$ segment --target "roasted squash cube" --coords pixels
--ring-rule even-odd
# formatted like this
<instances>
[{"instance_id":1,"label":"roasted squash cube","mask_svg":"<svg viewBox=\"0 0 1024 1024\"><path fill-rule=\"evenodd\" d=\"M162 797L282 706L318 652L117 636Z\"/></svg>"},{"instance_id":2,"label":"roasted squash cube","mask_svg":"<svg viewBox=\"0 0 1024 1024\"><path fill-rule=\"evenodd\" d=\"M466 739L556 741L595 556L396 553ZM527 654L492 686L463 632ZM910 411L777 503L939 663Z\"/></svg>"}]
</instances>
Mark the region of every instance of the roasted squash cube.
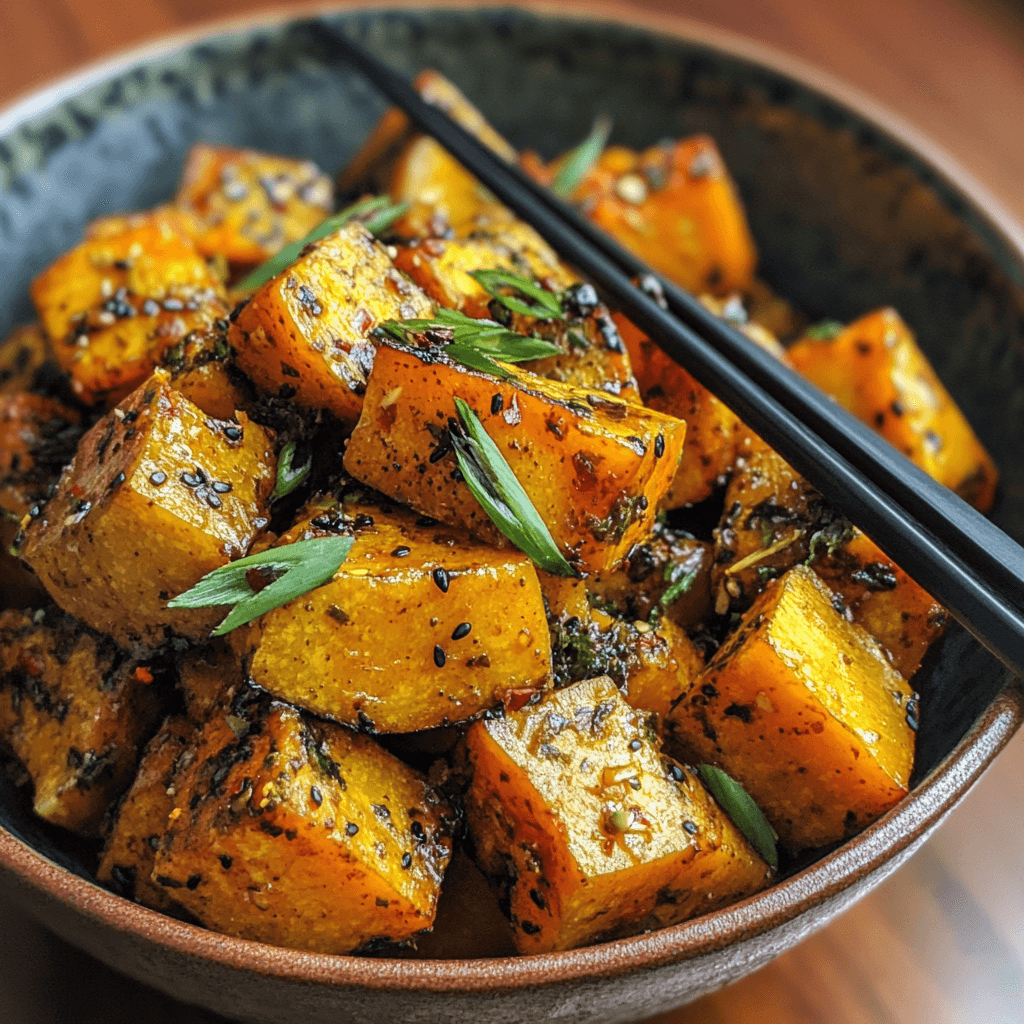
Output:
<instances>
[{"instance_id":1,"label":"roasted squash cube","mask_svg":"<svg viewBox=\"0 0 1024 1024\"><path fill-rule=\"evenodd\" d=\"M288 397L311 409L328 409L346 425L352 426L359 417L366 381L373 364L375 343L369 332L382 320L420 318L432 315L434 306L424 293L395 268L383 246L359 224L352 221L333 234L309 247L295 264L257 290L232 323L229 336L239 366L260 389Z\"/></svg>"},{"instance_id":2,"label":"roasted squash cube","mask_svg":"<svg viewBox=\"0 0 1024 1024\"><path fill-rule=\"evenodd\" d=\"M829 587L840 596L854 622L860 625L882 645L896 669L908 680L914 675L930 645L942 635L948 620L947 611L891 560L863 533L851 527L837 544L824 543L817 546L810 564Z\"/></svg>"},{"instance_id":3,"label":"roasted squash cube","mask_svg":"<svg viewBox=\"0 0 1024 1024\"><path fill-rule=\"evenodd\" d=\"M849 325L832 340L801 339L787 351L794 367L859 419L875 428L883 437L935 479L984 512L992 506L998 475L995 465L918 346L911 330L894 309L886 308L867 315Z\"/></svg>"},{"instance_id":4,"label":"roasted squash cube","mask_svg":"<svg viewBox=\"0 0 1024 1024\"><path fill-rule=\"evenodd\" d=\"M711 137L697 136L685 140L656 146L639 153L618 146L608 147L577 189L574 198L588 216L654 269L689 291L722 294L749 287L757 255L736 188Z\"/></svg>"},{"instance_id":5,"label":"roasted squash cube","mask_svg":"<svg viewBox=\"0 0 1024 1024\"><path fill-rule=\"evenodd\" d=\"M242 556L267 525L269 498L276 476L276 462L267 432L241 414L239 421L214 421L168 386L165 375L157 374L93 427L83 438L73 462L62 476L56 493L26 528L21 554L58 604L90 625L124 643L160 644L168 631L202 640L224 614L217 609L189 610L166 609L166 601L190 588L202 576L230 560Z\"/></svg>"},{"instance_id":6,"label":"roasted squash cube","mask_svg":"<svg viewBox=\"0 0 1024 1024\"><path fill-rule=\"evenodd\" d=\"M627 618L646 621L654 614L669 620L686 629L692 628L709 616L712 610L711 591L712 545L657 523L650 535L631 549L620 567L596 573L586 579L586 589L599 606Z\"/></svg>"},{"instance_id":7,"label":"roasted squash cube","mask_svg":"<svg viewBox=\"0 0 1024 1024\"><path fill-rule=\"evenodd\" d=\"M333 210L333 186L330 179L312 162L250 150L201 144L194 145L187 156L174 204L196 217L199 227L195 243L205 257L223 256L236 267L251 267L267 260L285 245L303 238Z\"/></svg>"},{"instance_id":8,"label":"roasted squash cube","mask_svg":"<svg viewBox=\"0 0 1024 1024\"><path fill-rule=\"evenodd\" d=\"M71 376L72 389L84 402L114 405L148 377L166 352L195 330L205 330L227 315L223 286L175 219L156 212L120 233L102 233L66 253L33 281L30 291L42 325L53 345L56 360Z\"/></svg>"},{"instance_id":9,"label":"roasted squash cube","mask_svg":"<svg viewBox=\"0 0 1024 1024\"><path fill-rule=\"evenodd\" d=\"M281 538L281 543L352 531L355 543L331 582L259 618L237 642L245 657L249 677L276 696L344 723L384 732L412 732L463 720L499 703L510 689L533 691L546 679L551 667L550 640L537 572L525 554L489 547L448 526L421 526L413 512L348 500L319 510Z\"/></svg>"},{"instance_id":10,"label":"roasted squash cube","mask_svg":"<svg viewBox=\"0 0 1024 1024\"><path fill-rule=\"evenodd\" d=\"M773 584L746 613L736 633L724 645L672 711L666 723L670 746L683 756L719 766L748 790L786 846L794 850L828 844L849 836L887 811L906 794L914 757L917 696L874 640L833 606L833 595L809 567L797 566Z\"/></svg>"},{"instance_id":11,"label":"roasted squash cube","mask_svg":"<svg viewBox=\"0 0 1024 1024\"><path fill-rule=\"evenodd\" d=\"M479 864L485 873L509 886L509 905L516 943L523 954L571 948L603 938L676 923L758 891L770 881L771 871L714 803L693 773L662 757L644 716L626 703L610 679L597 678L546 694L540 702L500 719L475 723L465 739L474 774L465 805Z\"/></svg>"},{"instance_id":12,"label":"roasted squash cube","mask_svg":"<svg viewBox=\"0 0 1024 1024\"><path fill-rule=\"evenodd\" d=\"M107 638L99 636L56 609L44 612L0 612L0 738L22 762L34 783L34 811L45 820L86 836L100 835L107 807L131 784L141 744L158 718L159 701L151 669L130 659Z\"/></svg>"},{"instance_id":13,"label":"roasted squash cube","mask_svg":"<svg viewBox=\"0 0 1024 1024\"><path fill-rule=\"evenodd\" d=\"M410 202L411 208L396 226L407 237L444 236L449 226L457 231L467 226L482 212L502 209L477 180L433 138L413 132L405 114L393 108L387 111L339 180L341 192L350 192L366 186L389 194L395 202ZM416 77L415 85L423 98L440 108L504 159L512 163L517 153L490 125L459 89L436 71L427 68Z\"/></svg>"},{"instance_id":14,"label":"roasted squash cube","mask_svg":"<svg viewBox=\"0 0 1024 1024\"><path fill-rule=\"evenodd\" d=\"M400 246L394 262L443 307L458 310L472 317L493 319L497 315L513 332L547 339L561 350L558 354L525 363L523 368L546 378L585 387L598 388L623 397L639 398L629 358L614 322L592 287L580 283L532 228L512 219L506 225L495 225L490 231L476 230L467 237L443 240L431 238ZM506 270L533 279L560 297L564 317L545 321L505 309L470 274L476 270Z\"/></svg>"},{"instance_id":15,"label":"roasted squash cube","mask_svg":"<svg viewBox=\"0 0 1024 1024\"><path fill-rule=\"evenodd\" d=\"M448 360L441 349L420 349L385 343L378 350L361 417L346 450L345 467L353 476L426 514L467 529L492 544L505 542L462 480L446 433L448 420L456 414L453 396L460 396L472 408L510 466L567 559L585 572L612 566L622 559L635 542L650 531L659 501L675 472L686 431L682 422L620 399L540 378L509 366L507 380L472 370Z\"/></svg>"},{"instance_id":16,"label":"roasted squash cube","mask_svg":"<svg viewBox=\"0 0 1024 1024\"><path fill-rule=\"evenodd\" d=\"M698 503L709 497L716 487L724 482L737 457L739 440L745 432L744 426L733 412L618 312L614 319L629 355L643 401L648 407L683 420L687 425L684 453L674 480L662 503L664 508L676 508Z\"/></svg>"},{"instance_id":17,"label":"roasted squash cube","mask_svg":"<svg viewBox=\"0 0 1024 1024\"><path fill-rule=\"evenodd\" d=\"M175 802L168 834L157 855L152 879L206 926L219 932L288 947L326 953L348 953L376 940L406 941L432 925L442 877L452 851L448 831L449 809L419 775L365 736L309 717L287 705L272 702L258 691L244 690L204 725L195 759L175 780Z\"/></svg>"},{"instance_id":18,"label":"roasted squash cube","mask_svg":"<svg viewBox=\"0 0 1024 1024\"><path fill-rule=\"evenodd\" d=\"M157 851L168 826L168 817L174 805L173 779L195 754L196 726L184 715L168 718L144 750L133 784L120 804L112 830L107 838L97 872L97 879L107 884L120 895L156 910L173 913L178 909L167 889L152 882L151 877Z\"/></svg>"},{"instance_id":19,"label":"roasted squash cube","mask_svg":"<svg viewBox=\"0 0 1024 1024\"><path fill-rule=\"evenodd\" d=\"M52 349L38 322L15 327L0 344L0 395L4 395L33 390L38 385L40 376L53 358Z\"/></svg>"}]
</instances>

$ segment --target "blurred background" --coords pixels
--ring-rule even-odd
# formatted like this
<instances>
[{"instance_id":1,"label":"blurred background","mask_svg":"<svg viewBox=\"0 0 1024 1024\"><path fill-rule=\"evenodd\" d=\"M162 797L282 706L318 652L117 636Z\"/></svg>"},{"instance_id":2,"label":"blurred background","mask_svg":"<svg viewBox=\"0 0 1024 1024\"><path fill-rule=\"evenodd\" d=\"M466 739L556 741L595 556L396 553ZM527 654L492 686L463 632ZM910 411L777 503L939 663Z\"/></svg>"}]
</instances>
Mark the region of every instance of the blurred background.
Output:
<instances>
[{"instance_id":1,"label":"blurred background","mask_svg":"<svg viewBox=\"0 0 1024 1024\"><path fill-rule=\"evenodd\" d=\"M1017 737L966 801L917 856L892 879L825 930L745 981L650 1024L1018 1024L1024 1017L1024 736ZM1024 5L1017 0L865 0L844 4L819 0L626 0L611 7L639 20L693 19L760 41L840 79L903 116L949 151L1024 224ZM335 5L294 4L273 0L0 0L0 106L89 62L166 35L226 19ZM215 1024L220 1019L177 1003L118 976L45 933L10 904L0 899L0 1019L5 1024L128 1024L135 1021ZM549 10L593 12L596 5L550 0Z\"/></svg>"}]
</instances>

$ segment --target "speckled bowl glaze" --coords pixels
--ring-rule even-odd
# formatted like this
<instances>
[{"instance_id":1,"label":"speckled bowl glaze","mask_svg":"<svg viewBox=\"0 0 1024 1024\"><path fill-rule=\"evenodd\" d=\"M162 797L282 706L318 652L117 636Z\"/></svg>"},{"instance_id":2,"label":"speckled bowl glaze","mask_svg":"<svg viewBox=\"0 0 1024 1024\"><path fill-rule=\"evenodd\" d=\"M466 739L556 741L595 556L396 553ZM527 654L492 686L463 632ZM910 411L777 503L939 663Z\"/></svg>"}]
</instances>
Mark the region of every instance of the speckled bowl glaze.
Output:
<instances>
[{"instance_id":1,"label":"speckled bowl glaze","mask_svg":"<svg viewBox=\"0 0 1024 1024\"><path fill-rule=\"evenodd\" d=\"M1013 535L1024 540L1024 463L1018 442L1024 404L1024 248L1019 230L977 185L906 125L814 72L749 43L696 26L662 20L657 31L616 22L613 11L587 6L588 20L503 8L348 9L307 21L250 23L149 48L61 82L0 115L0 333L31 315L25 289L33 275L79 239L84 223L101 213L153 205L171 194L187 146L202 139L310 156L327 169L343 166L384 108L372 89L335 59L330 33L343 28L407 73L433 65L460 85L513 143L551 155L578 140L599 111L615 117L615 140L635 146L702 130L715 136L740 187L759 246L762 276L811 315L850 318L886 302L899 308L1003 470L1004 487L996 518ZM754 970L822 925L900 866L969 788L1021 722L1024 694L995 661L954 627L914 681L923 695L915 789L898 807L859 836L752 899L692 922L639 937L556 955L469 960L366 959L305 954L221 936L133 905L91 882L89 852L33 819L21 796L0 780L0 884L58 933L119 969L172 994L230 1016L265 1022L330 1019L358 1022L627 1022L677 1006Z\"/></svg>"}]
</instances>

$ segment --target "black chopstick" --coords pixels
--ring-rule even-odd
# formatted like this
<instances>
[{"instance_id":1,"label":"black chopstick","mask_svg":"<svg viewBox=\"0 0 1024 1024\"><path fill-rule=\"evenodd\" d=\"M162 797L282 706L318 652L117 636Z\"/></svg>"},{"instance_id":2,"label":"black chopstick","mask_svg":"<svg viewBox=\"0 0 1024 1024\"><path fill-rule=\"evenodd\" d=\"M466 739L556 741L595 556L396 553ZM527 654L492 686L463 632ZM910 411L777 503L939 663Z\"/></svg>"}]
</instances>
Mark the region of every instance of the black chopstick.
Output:
<instances>
[{"instance_id":1,"label":"black chopstick","mask_svg":"<svg viewBox=\"0 0 1024 1024\"><path fill-rule=\"evenodd\" d=\"M565 259L592 279L640 328L727 405L836 505L989 649L1018 675L1024 667L1024 616L1018 607L1024 590L1024 551L1009 537L786 368L704 309L678 288L664 287L671 306L668 311L633 283L650 270L512 165L507 164L438 108L423 101L411 85L342 32L330 32L331 40L342 55L518 215L533 226Z\"/></svg>"}]
</instances>

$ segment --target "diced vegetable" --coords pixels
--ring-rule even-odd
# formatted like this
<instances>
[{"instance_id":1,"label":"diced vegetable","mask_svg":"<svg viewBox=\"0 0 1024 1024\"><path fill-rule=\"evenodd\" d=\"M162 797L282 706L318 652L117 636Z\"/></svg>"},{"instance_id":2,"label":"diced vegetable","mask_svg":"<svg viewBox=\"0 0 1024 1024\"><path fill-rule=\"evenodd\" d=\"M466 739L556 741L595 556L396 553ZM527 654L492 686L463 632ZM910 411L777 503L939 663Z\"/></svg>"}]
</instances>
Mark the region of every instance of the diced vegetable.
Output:
<instances>
[{"instance_id":1,"label":"diced vegetable","mask_svg":"<svg viewBox=\"0 0 1024 1024\"><path fill-rule=\"evenodd\" d=\"M242 690L222 712L214 713L203 727L195 759L174 778L175 802L166 839L157 854L152 879L206 926L224 933L287 947L327 953L346 953L382 939L401 943L432 926L442 877L450 855L449 810L422 777L365 736L307 716L285 704L272 702L260 691Z\"/></svg>"},{"instance_id":2,"label":"diced vegetable","mask_svg":"<svg viewBox=\"0 0 1024 1024\"><path fill-rule=\"evenodd\" d=\"M603 938L678 922L764 888L772 876L770 870L721 812L692 773L663 757L643 715L627 705L610 679L598 678L547 694L540 703L498 719L475 723L465 740L474 776L467 798L467 815L481 868L506 887L517 947L525 954L567 949Z\"/></svg>"},{"instance_id":3,"label":"diced vegetable","mask_svg":"<svg viewBox=\"0 0 1024 1024\"><path fill-rule=\"evenodd\" d=\"M56 361L70 374L74 392L86 403L116 404L148 377L165 353L193 331L210 329L228 314L222 285L175 218L155 213L119 232L98 233L61 257L33 281L30 292L43 327L52 344Z\"/></svg>"},{"instance_id":4,"label":"diced vegetable","mask_svg":"<svg viewBox=\"0 0 1024 1024\"><path fill-rule=\"evenodd\" d=\"M41 513L27 525L21 555L61 607L121 642L161 643L167 630L202 640L223 615L216 610L182 611L165 608L167 601L228 560L242 556L267 525L269 500L277 466L267 432L241 414L238 421L213 420L168 386L165 375L157 374L93 427L82 440L74 460Z\"/></svg>"},{"instance_id":5,"label":"diced vegetable","mask_svg":"<svg viewBox=\"0 0 1024 1024\"><path fill-rule=\"evenodd\" d=\"M358 420L368 376L374 362L374 340L368 335L383 320L429 317L434 306L423 292L395 268L383 246L358 223L350 222L333 235L311 245L292 267L260 287L231 324L229 336L238 364L261 390L294 400L309 408L329 410L349 427Z\"/></svg>"},{"instance_id":6,"label":"diced vegetable","mask_svg":"<svg viewBox=\"0 0 1024 1024\"><path fill-rule=\"evenodd\" d=\"M748 611L736 631L676 705L666 722L670 748L684 757L717 765L742 784L765 813L784 845L794 850L831 843L853 834L891 808L907 792L914 752L914 729L917 723L917 695L890 663L878 644L859 626L849 623L833 603L833 594L808 567L798 566L770 586Z\"/></svg>"},{"instance_id":7,"label":"diced vegetable","mask_svg":"<svg viewBox=\"0 0 1024 1024\"><path fill-rule=\"evenodd\" d=\"M309 161L293 159L250 150L199 144L192 147L185 163L175 205L193 215L199 225L195 243L203 256L226 258L233 266L248 267L262 263L289 242L300 240L332 211L333 187L330 178Z\"/></svg>"},{"instance_id":8,"label":"diced vegetable","mask_svg":"<svg viewBox=\"0 0 1024 1024\"><path fill-rule=\"evenodd\" d=\"M793 366L857 417L875 429L927 473L984 512L992 506L998 475L992 460L918 346L911 330L893 309L882 309L856 320L831 340L805 338L788 349Z\"/></svg>"},{"instance_id":9,"label":"diced vegetable","mask_svg":"<svg viewBox=\"0 0 1024 1024\"><path fill-rule=\"evenodd\" d=\"M584 571L613 566L650 530L658 504L678 464L686 427L681 422L619 399L542 379L502 363L505 379L473 371L447 360L442 349L419 349L386 343L379 348L362 415L346 449L345 466L353 476L431 516L461 527L494 544L503 540L459 476L447 432L456 411L453 395L465 400L483 423L567 559Z\"/></svg>"},{"instance_id":10,"label":"diced vegetable","mask_svg":"<svg viewBox=\"0 0 1024 1024\"><path fill-rule=\"evenodd\" d=\"M95 634L57 609L43 613L0 611L0 738L21 761L34 783L34 811L45 820L86 836L99 835L108 806L131 782L141 744L158 717L159 703L152 671L119 650L109 639Z\"/></svg>"},{"instance_id":11,"label":"diced vegetable","mask_svg":"<svg viewBox=\"0 0 1024 1024\"><path fill-rule=\"evenodd\" d=\"M530 560L518 552L491 548L448 526L422 526L413 512L351 500L314 509L280 540L280 544L348 532L356 538L348 557L327 584L261 617L236 642L245 655L249 676L274 695L344 723L383 732L410 732L461 721L499 703L510 689L529 692L540 686L551 669L550 642L538 576Z\"/></svg>"},{"instance_id":12,"label":"diced vegetable","mask_svg":"<svg viewBox=\"0 0 1024 1024\"><path fill-rule=\"evenodd\" d=\"M151 878L157 852L168 826L168 817L174 805L174 777L195 755L196 725L184 716L175 716L166 720L143 752L134 782L118 808L115 822L105 844L97 873L98 880L107 884L121 895L154 909L173 914L178 910L169 890L154 883Z\"/></svg>"}]
</instances>

